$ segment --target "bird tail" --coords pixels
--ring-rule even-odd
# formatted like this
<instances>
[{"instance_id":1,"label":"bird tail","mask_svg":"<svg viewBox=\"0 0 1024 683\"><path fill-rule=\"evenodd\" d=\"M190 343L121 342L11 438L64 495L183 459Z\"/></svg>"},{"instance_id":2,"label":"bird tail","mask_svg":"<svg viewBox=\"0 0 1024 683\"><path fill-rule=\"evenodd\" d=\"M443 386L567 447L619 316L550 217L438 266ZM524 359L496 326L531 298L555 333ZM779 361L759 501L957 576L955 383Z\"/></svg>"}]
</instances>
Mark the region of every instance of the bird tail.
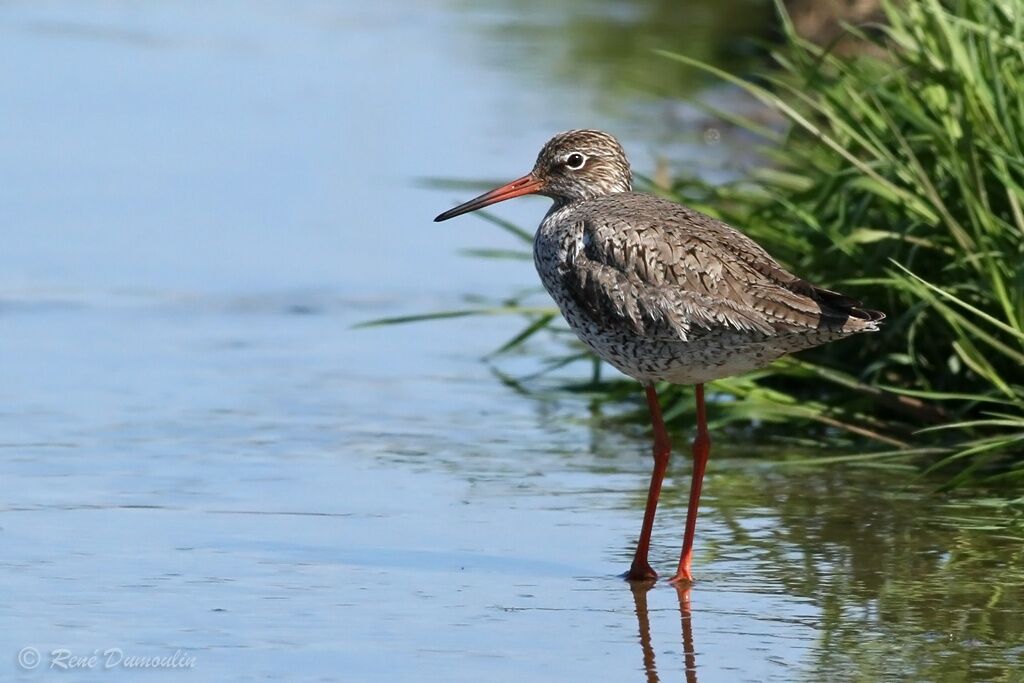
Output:
<instances>
[{"instance_id":1,"label":"bird tail","mask_svg":"<svg viewBox=\"0 0 1024 683\"><path fill-rule=\"evenodd\" d=\"M849 327L853 331L877 331L886 316L884 312L864 307L861 301L834 291L815 286L804 280L799 279L790 284L790 289L795 292L811 298L821 307L823 319L830 319L836 321L845 320L844 328Z\"/></svg>"}]
</instances>

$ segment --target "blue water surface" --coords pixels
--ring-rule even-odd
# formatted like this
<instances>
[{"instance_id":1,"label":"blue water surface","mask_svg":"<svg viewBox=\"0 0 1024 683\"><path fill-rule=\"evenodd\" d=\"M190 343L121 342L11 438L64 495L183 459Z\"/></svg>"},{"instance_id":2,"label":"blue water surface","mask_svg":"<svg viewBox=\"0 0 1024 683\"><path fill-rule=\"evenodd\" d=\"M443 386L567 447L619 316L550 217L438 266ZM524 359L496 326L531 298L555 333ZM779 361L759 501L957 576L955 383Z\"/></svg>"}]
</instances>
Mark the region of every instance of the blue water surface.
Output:
<instances>
[{"instance_id":1,"label":"blue water surface","mask_svg":"<svg viewBox=\"0 0 1024 683\"><path fill-rule=\"evenodd\" d=\"M417 326L352 328L365 319L461 307L465 293L494 298L535 283L530 263L462 258L459 248L517 248L517 239L473 217L437 226L430 219L471 192L424 185L433 176L503 181L523 174L551 132L593 125L618 131L640 167L652 168L657 138L671 131L652 103L647 122L598 108L585 82L553 81L533 62L520 68L504 59L521 34L501 30L518 12L514 3L399 2L89 2L12 0L0 4L0 451L0 680L295 681L612 681L699 678L706 681L819 680L825 671L862 672L882 661L910 667L894 650L927 632L940 641L950 631L924 624L933 604L921 604L895 636L870 612L890 565L861 567L846 535L793 536L808 520L847 520L863 492L820 473L789 480L735 454L718 460L708 477L697 558L700 581L687 608L668 584L635 593L616 576L626 568L640 520L650 462L645 430L593 415L584 396L524 396L498 381L480 358L518 331L520 320L473 317ZM658 570L671 573L681 534L688 460L680 449L651 553ZM104 667L110 649L137 657L186 656L187 667ZM500 208L500 215L524 226L538 222L546 200L529 199ZM935 575L949 557L934 543L918 551ZM783 505L795 490L818 507L794 518ZM863 634L856 647L831 640L845 622ZM1013 653L1001 648L977 660L998 670ZM86 660L76 671L60 671L60 650ZM858 596L838 610L822 593ZM882 546L900 537L898 525L884 533Z\"/></svg>"}]
</instances>

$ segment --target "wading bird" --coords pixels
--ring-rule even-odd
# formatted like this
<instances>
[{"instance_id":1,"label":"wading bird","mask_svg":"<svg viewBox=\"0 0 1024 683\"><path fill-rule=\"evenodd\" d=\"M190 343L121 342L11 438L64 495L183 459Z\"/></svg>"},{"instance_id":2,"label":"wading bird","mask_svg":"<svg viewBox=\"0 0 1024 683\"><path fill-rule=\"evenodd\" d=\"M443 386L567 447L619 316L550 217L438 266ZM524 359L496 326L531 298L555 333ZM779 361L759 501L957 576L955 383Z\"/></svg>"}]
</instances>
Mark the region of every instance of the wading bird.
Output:
<instances>
[{"instance_id":1,"label":"wading bird","mask_svg":"<svg viewBox=\"0 0 1024 683\"><path fill-rule=\"evenodd\" d=\"M693 542L701 488L710 448L705 412L704 383L763 367L781 356L863 332L876 331L885 314L864 308L855 299L815 286L787 271L756 243L729 225L682 205L652 195L632 192L630 166L621 145L613 136L596 130L573 130L554 136L542 149L531 173L436 216L438 222L522 195L540 194L555 200L536 232L533 254L542 283L577 336L603 360L644 385L654 433L654 465L641 532L627 580L649 580L657 577L648 560L652 525L671 450L654 384L661 381L696 385L697 436L693 444L693 470L682 551L673 582L690 582Z\"/></svg>"}]
</instances>

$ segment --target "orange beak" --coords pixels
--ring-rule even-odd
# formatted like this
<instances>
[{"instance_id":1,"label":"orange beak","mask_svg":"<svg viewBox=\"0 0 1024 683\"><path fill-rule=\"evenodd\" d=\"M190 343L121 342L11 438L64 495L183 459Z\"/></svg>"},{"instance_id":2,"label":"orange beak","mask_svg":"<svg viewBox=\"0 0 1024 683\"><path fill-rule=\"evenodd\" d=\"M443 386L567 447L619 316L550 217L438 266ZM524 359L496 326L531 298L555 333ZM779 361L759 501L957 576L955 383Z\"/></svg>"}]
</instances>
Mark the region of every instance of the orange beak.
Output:
<instances>
[{"instance_id":1,"label":"orange beak","mask_svg":"<svg viewBox=\"0 0 1024 683\"><path fill-rule=\"evenodd\" d=\"M525 195L539 193L543 188L543 181L534 177L531 173L507 184L485 193L437 216L434 222L440 222L470 212L474 211L499 202Z\"/></svg>"}]
</instances>

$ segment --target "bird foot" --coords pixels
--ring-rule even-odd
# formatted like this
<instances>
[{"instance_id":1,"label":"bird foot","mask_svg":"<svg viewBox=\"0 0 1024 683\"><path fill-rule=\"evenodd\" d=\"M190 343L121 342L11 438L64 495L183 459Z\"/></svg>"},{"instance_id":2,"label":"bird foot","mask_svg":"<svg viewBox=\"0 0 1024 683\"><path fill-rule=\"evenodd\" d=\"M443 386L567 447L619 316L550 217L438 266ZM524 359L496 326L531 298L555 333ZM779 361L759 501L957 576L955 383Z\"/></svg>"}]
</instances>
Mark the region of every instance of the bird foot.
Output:
<instances>
[{"instance_id":1,"label":"bird foot","mask_svg":"<svg viewBox=\"0 0 1024 683\"><path fill-rule=\"evenodd\" d=\"M688 568L677 572L672 578L668 580L671 584L682 587L686 587L694 584L696 582Z\"/></svg>"},{"instance_id":2,"label":"bird foot","mask_svg":"<svg viewBox=\"0 0 1024 683\"><path fill-rule=\"evenodd\" d=\"M620 576L627 581L652 581L657 579L657 573L646 563L640 564L634 563L631 567L629 571Z\"/></svg>"}]
</instances>

